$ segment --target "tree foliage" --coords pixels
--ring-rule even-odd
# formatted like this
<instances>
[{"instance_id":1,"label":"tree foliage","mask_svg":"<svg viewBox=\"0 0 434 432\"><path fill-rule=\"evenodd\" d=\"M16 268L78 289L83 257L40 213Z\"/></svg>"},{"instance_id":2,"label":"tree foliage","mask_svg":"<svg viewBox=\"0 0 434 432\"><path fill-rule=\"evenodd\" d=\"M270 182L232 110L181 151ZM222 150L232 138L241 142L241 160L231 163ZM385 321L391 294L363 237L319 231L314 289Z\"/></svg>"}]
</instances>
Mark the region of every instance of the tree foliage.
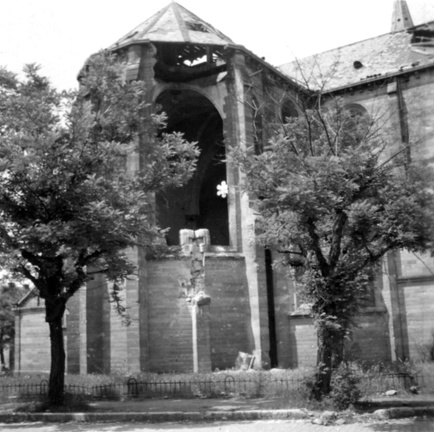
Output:
<instances>
[{"instance_id":1,"label":"tree foliage","mask_svg":"<svg viewBox=\"0 0 434 432\"><path fill-rule=\"evenodd\" d=\"M152 198L153 193L185 183L192 175L198 153L194 144L185 141L180 133L163 134L164 116L151 114L143 81L126 81L124 67L108 54L100 54L90 58L81 77L81 90L78 96L72 92L58 92L40 75L36 66L26 66L24 81L5 70L0 70L0 250L3 256L3 267L33 282L46 306L46 320L49 324L52 346L52 365L50 383L51 402L60 401L63 387L64 358L63 345L59 349L54 346L61 343L61 321L67 300L87 281L89 269L101 269L116 286L135 271L135 263L130 261L126 252L131 247L149 247L162 234L156 224Z\"/></svg>"},{"instance_id":2,"label":"tree foliage","mask_svg":"<svg viewBox=\"0 0 434 432\"><path fill-rule=\"evenodd\" d=\"M245 188L252 200L257 214L258 239L264 245L280 253L281 261L301 283L303 297L311 306L311 312L317 328L320 371L316 388L318 395L330 391L330 376L333 357L338 364L342 358L343 341L354 322L355 316L363 304L364 295L383 257L390 251L404 248L412 251L427 250L433 237L432 217L434 206L432 183L432 169L422 164L412 163L406 158L407 152L394 143L388 143L380 126L375 120L347 112L341 99L333 99L324 110L320 106L304 110L301 116L291 118L271 140L260 155L255 154L254 149L234 150L232 155L246 175Z\"/></svg>"}]
</instances>

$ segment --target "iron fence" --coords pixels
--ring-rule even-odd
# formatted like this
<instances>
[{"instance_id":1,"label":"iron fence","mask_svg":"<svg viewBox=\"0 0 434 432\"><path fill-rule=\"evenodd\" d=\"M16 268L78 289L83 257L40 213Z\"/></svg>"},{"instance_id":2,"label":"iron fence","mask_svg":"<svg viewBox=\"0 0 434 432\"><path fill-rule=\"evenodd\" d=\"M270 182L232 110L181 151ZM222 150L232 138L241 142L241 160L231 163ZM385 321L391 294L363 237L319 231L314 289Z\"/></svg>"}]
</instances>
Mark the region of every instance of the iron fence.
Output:
<instances>
[{"instance_id":1,"label":"iron fence","mask_svg":"<svg viewBox=\"0 0 434 432\"><path fill-rule=\"evenodd\" d=\"M87 386L69 384L65 386L65 392L96 400L115 400L135 398L176 397L186 398L203 397L219 397L237 395L248 397L259 397L287 395L293 392L299 392L306 388L305 379L301 378L277 377L265 374L256 374L250 378L242 378L232 375L228 375L214 379L165 380L139 381L131 377L123 383L115 383ZM380 374L373 376L367 376L362 380L363 394L373 394L392 389L399 390L408 389L415 384L423 388L423 377L419 375L412 375L405 373L395 373L391 374ZM44 380L39 383L0 385L0 401L34 399L48 394L48 381Z\"/></svg>"},{"instance_id":2,"label":"iron fence","mask_svg":"<svg viewBox=\"0 0 434 432\"><path fill-rule=\"evenodd\" d=\"M382 374L376 374L372 376L366 376L361 382L362 392L369 395L372 395L384 392L388 390L408 390L414 386L421 388L424 388L423 374L395 373L384 373Z\"/></svg>"}]
</instances>

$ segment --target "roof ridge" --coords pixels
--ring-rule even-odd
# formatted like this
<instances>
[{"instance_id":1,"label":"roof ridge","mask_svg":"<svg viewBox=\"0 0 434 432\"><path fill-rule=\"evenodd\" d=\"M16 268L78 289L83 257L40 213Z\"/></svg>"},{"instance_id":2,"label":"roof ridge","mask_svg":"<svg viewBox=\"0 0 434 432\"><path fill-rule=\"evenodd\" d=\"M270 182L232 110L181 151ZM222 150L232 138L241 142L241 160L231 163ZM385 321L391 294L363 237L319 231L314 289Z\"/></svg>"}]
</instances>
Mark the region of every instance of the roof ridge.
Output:
<instances>
[{"instance_id":1,"label":"roof ridge","mask_svg":"<svg viewBox=\"0 0 434 432\"><path fill-rule=\"evenodd\" d=\"M405 29L394 32L388 32L383 34L353 42L348 44L333 48L323 51L315 53L311 55L305 57L299 58L296 57L295 59L288 62L282 64L277 67L279 67L292 63L296 60L300 60L301 61L306 60L310 58L314 58L323 54L328 53L335 51L337 51L343 48L349 47L353 45L361 44L362 43L373 39L380 38L386 36L392 36L397 35L401 33L408 33L406 29Z\"/></svg>"},{"instance_id":2,"label":"roof ridge","mask_svg":"<svg viewBox=\"0 0 434 432\"><path fill-rule=\"evenodd\" d=\"M171 1L168 5L135 27L109 47L109 49L116 49L133 44L148 42L177 42L213 45L222 45L233 44L233 41L209 23L205 21L175 1Z\"/></svg>"},{"instance_id":3,"label":"roof ridge","mask_svg":"<svg viewBox=\"0 0 434 432\"><path fill-rule=\"evenodd\" d=\"M182 35L186 41L190 42L191 40L188 33L188 29L186 28L185 23L182 18L180 13L179 8L180 7L184 9L181 5L173 1L172 2L169 6L172 6L173 11Z\"/></svg>"},{"instance_id":4,"label":"roof ridge","mask_svg":"<svg viewBox=\"0 0 434 432\"><path fill-rule=\"evenodd\" d=\"M173 2L169 4L162 9L156 12L157 13L153 16L155 17L150 23L150 24L143 29L143 32L146 32L156 24L164 13L165 13L174 2ZM131 33L131 31L125 35L126 36L127 34Z\"/></svg>"},{"instance_id":5,"label":"roof ridge","mask_svg":"<svg viewBox=\"0 0 434 432\"><path fill-rule=\"evenodd\" d=\"M165 12L166 12L173 2L163 8L159 10L153 15L149 18L148 19L154 18L150 21L150 22L144 29L146 32L155 25L164 13ZM135 34L133 33L142 24L146 22L148 20L145 20L140 24L135 27L131 30L126 33L108 48L110 49L114 47L119 44L120 41L124 41L127 37L131 37Z\"/></svg>"}]
</instances>

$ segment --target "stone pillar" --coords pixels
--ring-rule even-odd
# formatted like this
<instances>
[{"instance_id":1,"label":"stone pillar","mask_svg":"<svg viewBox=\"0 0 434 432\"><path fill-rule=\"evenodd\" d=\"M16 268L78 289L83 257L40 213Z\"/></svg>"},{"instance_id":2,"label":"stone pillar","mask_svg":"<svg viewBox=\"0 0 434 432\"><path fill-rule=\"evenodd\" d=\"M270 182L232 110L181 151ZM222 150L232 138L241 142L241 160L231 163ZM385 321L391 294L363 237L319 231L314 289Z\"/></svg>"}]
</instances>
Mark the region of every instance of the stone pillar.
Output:
<instances>
[{"instance_id":1,"label":"stone pillar","mask_svg":"<svg viewBox=\"0 0 434 432\"><path fill-rule=\"evenodd\" d=\"M80 307L79 314L79 332L80 336L79 343L79 372L82 376L88 373L88 367L87 344L87 316L86 312L87 308L87 284L86 286L81 287L77 294L75 294L79 296Z\"/></svg>"},{"instance_id":2,"label":"stone pillar","mask_svg":"<svg viewBox=\"0 0 434 432\"><path fill-rule=\"evenodd\" d=\"M256 217L252 208L250 200L247 194L242 194L239 199L238 217L240 222L238 231L241 237L238 241L245 259L248 290L248 297L250 312L248 327L248 334L249 350L255 357L255 368L261 368L263 364L270 365L269 352L270 347L269 338L268 304L264 262L263 249L256 246L255 238L255 229ZM227 81L231 86L228 93L233 95L231 112L233 117L234 130L237 134L237 139L234 144L243 148L254 145L253 120L250 110L245 103L248 97L252 84L245 62L245 55L241 52L235 52L232 61L232 81ZM245 179L245 174L239 171L239 183L242 184Z\"/></svg>"},{"instance_id":3,"label":"stone pillar","mask_svg":"<svg viewBox=\"0 0 434 432\"><path fill-rule=\"evenodd\" d=\"M210 331L210 305L208 304L200 305L196 303L192 305L193 344L193 370L195 373L202 372L211 372L211 354Z\"/></svg>"},{"instance_id":4,"label":"stone pillar","mask_svg":"<svg viewBox=\"0 0 434 432\"><path fill-rule=\"evenodd\" d=\"M400 255L399 251L389 252L383 264L386 266L383 278L383 298L389 313L389 328L391 351L391 357L392 361L400 360L403 361L409 359L409 349L408 334L406 316L405 300L402 290L398 283L398 279L401 273L400 266Z\"/></svg>"},{"instance_id":5,"label":"stone pillar","mask_svg":"<svg viewBox=\"0 0 434 432\"><path fill-rule=\"evenodd\" d=\"M193 372L201 372L207 372L211 371L211 353L210 330L210 307L211 297L205 293L205 278L204 255L208 249L210 242L210 238L209 231L205 229L195 230L180 230L180 243L182 247L183 254L191 258L191 276L188 291L187 301L190 303L190 310L192 317Z\"/></svg>"},{"instance_id":6,"label":"stone pillar","mask_svg":"<svg viewBox=\"0 0 434 432\"><path fill-rule=\"evenodd\" d=\"M15 328L14 355L14 367L13 372L19 374L21 371L21 310L20 306L17 306L14 312L15 314L15 323L14 321Z\"/></svg>"},{"instance_id":7,"label":"stone pillar","mask_svg":"<svg viewBox=\"0 0 434 432\"><path fill-rule=\"evenodd\" d=\"M126 351L127 365L128 372L136 373L141 371L141 357L140 318L141 312L143 312L140 302L140 289L138 276L130 276L125 283L125 304L127 309L128 321L127 325L123 326L126 333L127 353ZM136 248L128 250L129 259L134 262L140 265L139 258L139 250Z\"/></svg>"}]
</instances>

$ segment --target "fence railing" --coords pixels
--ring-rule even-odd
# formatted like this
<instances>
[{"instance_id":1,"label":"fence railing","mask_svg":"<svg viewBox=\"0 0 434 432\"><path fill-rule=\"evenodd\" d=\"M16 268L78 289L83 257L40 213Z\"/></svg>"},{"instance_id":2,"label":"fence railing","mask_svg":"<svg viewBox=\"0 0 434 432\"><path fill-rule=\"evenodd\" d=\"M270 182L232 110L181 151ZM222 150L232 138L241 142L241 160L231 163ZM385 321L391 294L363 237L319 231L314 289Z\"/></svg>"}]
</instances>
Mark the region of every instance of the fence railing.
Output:
<instances>
[{"instance_id":1,"label":"fence railing","mask_svg":"<svg viewBox=\"0 0 434 432\"><path fill-rule=\"evenodd\" d=\"M305 388L305 380L301 378L275 377L269 374L257 374L251 378L244 378L228 375L219 379L163 380L139 381L131 377L125 383L114 383L90 386L70 385L65 385L65 392L76 395L81 395L90 399L100 400L109 399L114 400L136 398L171 397L191 398L196 397L218 397L236 395L240 395L248 397L278 396L300 391ZM419 375L411 375L406 373L378 374L374 377L367 376L362 383L364 393L371 394L392 389L400 390L407 389L414 385L423 386L423 377ZM0 385L0 401L37 398L47 395L49 385L47 379L37 383Z\"/></svg>"},{"instance_id":2,"label":"fence railing","mask_svg":"<svg viewBox=\"0 0 434 432\"><path fill-rule=\"evenodd\" d=\"M373 376L368 376L362 380L361 385L364 393L371 395L389 390L407 390L414 386L421 388L425 387L424 386L423 374L395 373L390 373L386 374L377 374Z\"/></svg>"}]
</instances>

